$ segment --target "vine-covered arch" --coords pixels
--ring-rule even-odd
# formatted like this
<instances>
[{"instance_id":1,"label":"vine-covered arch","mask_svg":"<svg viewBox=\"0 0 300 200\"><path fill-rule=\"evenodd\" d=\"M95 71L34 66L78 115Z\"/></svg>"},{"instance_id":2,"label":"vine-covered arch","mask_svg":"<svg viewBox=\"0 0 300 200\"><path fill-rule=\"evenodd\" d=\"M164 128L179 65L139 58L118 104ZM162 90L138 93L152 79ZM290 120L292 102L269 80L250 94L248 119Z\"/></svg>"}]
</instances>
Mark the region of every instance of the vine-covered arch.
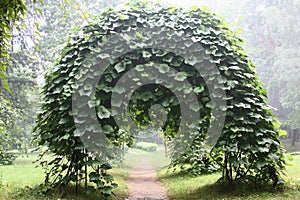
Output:
<instances>
[{"instance_id":1,"label":"vine-covered arch","mask_svg":"<svg viewBox=\"0 0 300 200\"><path fill-rule=\"evenodd\" d=\"M90 182L94 182L104 195L109 195L114 186L112 177L105 172L110 167L104 157L115 156L110 154L124 143L131 144L135 131L151 122L148 111L152 105L159 104L167 111L167 119L163 127L164 133L172 142L172 156L174 165L189 163L202 173L222 169L224 181L232 183L238 180L262 181L267 183L271 180L277 185L284 165L283 152L273 116L266 103L266 93L257 78L255 68L239 45L240 41L228 28L225 22L205 9L196 8L186 11L180 8L163 8L139 3L130 5L127 9L118 11L110 9L99 15L94 21L83 27L75 30L71 35L66 46L63 50L61 59L45 77L46 81L43 92L45 101L37 120L36 137L39 145L46 145L49 151L57 157L49 164L54 164L47 175L47 182L55 174L54 184L65 185L72 181L76 182L87 175L87 166L98 166L89 176ZM202 148L208 140L212 146L209 150ZM131 91L130 97L125 96Z\"/></svg>"}]
</instances>

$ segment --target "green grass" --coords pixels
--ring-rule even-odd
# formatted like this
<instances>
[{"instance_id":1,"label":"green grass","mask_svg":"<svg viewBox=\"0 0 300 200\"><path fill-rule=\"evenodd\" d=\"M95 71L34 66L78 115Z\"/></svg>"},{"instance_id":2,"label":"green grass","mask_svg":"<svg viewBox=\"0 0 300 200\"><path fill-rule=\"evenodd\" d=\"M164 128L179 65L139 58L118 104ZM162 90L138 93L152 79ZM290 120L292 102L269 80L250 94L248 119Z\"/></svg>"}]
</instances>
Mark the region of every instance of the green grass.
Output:
<instances>
[{"instance_id":1,"label":"green grass","mask_svg":"<svg viewBox=\"0 0 300 200\"><path fill-rule=\"evenodd\" d=\"M158 171L159 179L166 185L170 199L187 199L191 200L196 199L231 199L235 200L242 199L248 200L253 199L257 200L276 199L296 199L300 194L300 181L296 181L300 178L300 155L293 156L294 160L289 162L292 164L287 166L287 186L283 191L271 192L259 192L250 189L246 186L241 185L238 189L229 193L215 183L222 174L215 174L195 177L175 171L167 170L166 166L170 161L164 154L163 148L160 145L157 152L150 152L134 149L131 150L132 153L126 154L123 167L119 168L113 168L110 172L114 177L119 186L114 192L118 195L110 199L124 199L130 195L126 183L126 179L129 175L129 171L139 162L141 156L149 158L150 162ZM13 166L0 166L0 170L2 174L1 180L3 185L0 189L0 200L18 199L23 200L40 200L65 199L88 200L99 199L99 194L89 195L81 193L78 197L74 196L74 187L67 188L71 195L61 198L57 192L47 196L43 196L40 192L38 185L42 183L44 179L44 174L42 168L31 162L36 160L36 154L29 154L28 156L24 155L17 158ZM81 191L85 191L82 187Z\"/></svg>"},{"instance_id":2,"label":"green grass","mask_svg":"<svg viewBox=\"0 0 300 200\"><path fill-rule=\"evenodd\" d=\"M20 186L32 186L41 183L44 176L43 169L40 167L36 167L37 164L32 163L36 160L38 154L31 154L29 155L21 155L15 160L14 165L2 166L0 166L0 171L2 175L2 184L6 187L8 188L12 188Z\"/></svg>"},{"instance_id":3,"label":"green grass","mask_svg":"<svg viewBox=\"0 0 300 200\"><path fill-rule=\"evenodd\" d=\"M156 152L150 152L138 149L130 149L130 151L128 151L132 153L127 153L125 156L125 160L123 165L123 169L129 171L140 161L141 157L145 157L149 158L151 165L152 165L157 169L167 166L170 162L170 159L165 156L164 151L162 146L158 146L158 148Z\"/></svg>"},{"instance_id":4,"label":"green grass","mask_svg":"<svg viewBox=\"0 0 300 200\"><path fill-rule=\"evenodd\" d=\"M37 163L32 163L37 159L37 154L30 154L26 155L21 155L15 160L14 165L4 166L0 166L1 178L1 182L2 186L0 189L0 200L21 199L28 200L61 199L71 199L86 200L99 199L99 194L91 195L87 195L83 193L77 197L70 195L65 198L60 198L60 194L55 192L50 195L45 196L40 193L41 188L39 186L44 180L44 172L41 167L37 167ZM126 198L129 194L125 180L128 176L128 172L118 169L112 169L109 174L113 175L118 186L114 191L117 197L112 199ZM74 193L74 187L71 187L66 190L70 190L70 194ZM81 189L82 191L85 189Z\"/></svg>"},{"instance_id":5,"label":"green grass","mask_svg":"<svg viewBox=\"0 0 300 200\"><path fill-rule=\"evenodd\" d=\"M120 198L124 199L129 196L129 191L126 182L126 180L129 175L129 173L123 170L119 169L112 169L111 171L111 175L113 175L116 183L118 184L118 186L114 191L115 195L116 193L116 198L114 199L120 199Z\"/></svg>"},{"instance_id":6,"label":"green grass","mask_svg":"<svg viewBox=\"0 0 300 200\"><path fill-rule=\"evenodd\" d=\"M157 152L153 152L147 155L148 159L149 157L150 163L156 168L154 169L159 169L169 165L170 164L170 160L167 156L166 158L163 148L163 147L159 147Z\"/></svg>"},{"instance_id":7,"label":"green grass","mask_svg":"<svg viewBox=\"0 0 300 200\"><path fill-rule=\"evenodd\" d=\"M132 170L132 168L136 166L136 165L140 160L142 156L147 156L151 153L140 149L131 149L128 151L130 152L125 154L124 161L120 167L120 169L128 173Z\"/></svg>"},{"instance_id":8,"label":"green grass","mask_svg":"<svg viewBox=\"0 0 300 200\"><path fill-rule=\"evenodd\" d=\"M300 196L300 181L296 180L300 177L300 156L293 156L294 160L290 162L293 164L287 167L287 177L285 177L287 184L286 188L281 191L260 192L254 189L250 189L248 185L239 185L236 190L229 192L225 190L215 182L221 177L221 173L214 174L195 177L187 174L180 173L177 169L174 173L174 171L167 170L167 168L160 169L158 172L159 179L164 183L168 190L168 196L172 199L176 200L185 199L193 200L210 199L208 200L215 199L251 200L255 200L288 199L286 200L293 199Z\"/></svg>"},{"instance_id":9,"label":"green grass","mask_svg":"<svg viewBox=\"0 0 300 200\"><path fill-rule=\"evenodd\" d=\"M287 174L287 177L284 178L289 181L293 181L298 179L299 184L300 182L300 155L291 156L293 157L293 160L288 162L286 167L287 171L286 170Z\"/></svg>"}]
</instances>

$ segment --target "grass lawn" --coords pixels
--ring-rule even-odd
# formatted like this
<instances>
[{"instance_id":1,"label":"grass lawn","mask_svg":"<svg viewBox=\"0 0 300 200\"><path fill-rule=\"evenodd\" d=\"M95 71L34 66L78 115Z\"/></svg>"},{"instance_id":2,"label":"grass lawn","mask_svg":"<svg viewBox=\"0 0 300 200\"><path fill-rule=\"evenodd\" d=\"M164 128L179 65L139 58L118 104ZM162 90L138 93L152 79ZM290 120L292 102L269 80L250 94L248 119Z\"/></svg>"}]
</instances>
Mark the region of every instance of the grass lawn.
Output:
<instances>
[{"instance_id":1,"label":"grass lawn","mask_svg":"<svg viewBox=\"0 0 300 200\"><path fill-rule=\"evenodd\" d=\"M291 165L287 166L287 176L285 179L287 183L287 187L281 191L259 192L244 185L239 186L237 190L231 192L225 191L215 184L217 180L221 177L221 173L214 174L195 177L187 174L183 174L176 171L174 172L165 168L158 170L158 174L159 178L164 184L168 190L168 195L170 199L179 200L183 199L196 200L200 200L205 199L210 200L214 199L235 200L262 200L269 199L267 200L277 199L281 200L285 199L290 200L298 199L300 196L300 180L296 180L300 178L300 156L293 156L293 161L290 161Z\"/></svg>"},{"instance_id":2,"label":"grass lawn","mask_svg":"<svg viewBox=\"0 0 300 200\"><path fill-rule=\"evenodd\" d=\"M165 167L171 161L164 156L163 148L159 148L159 151L151 153L135 149L125 156L125 161L122 167L118 168L114 168L111 172L119 186L114 192L118 195L111 199L124 199L130 195L125 181L128 176L131 169L139 160L141 156L149 158L150 162L158 171L159 179L164 183L167 188L170 199L178 200L185 199L191 200L196 199L226 199L241 200L279 199L298 199L300 196L300 181L296 180L300 178L300 155L293 156L294 160L290 162L292 164L287 167L287 187L283 191L277 192L257 192L253 190L249 190L246 186L242 186L236 191L229 193L219 188L215 183L222 174L215 174L196 177L170 170ZM38 185L42 183L44 179L44 174L42 168L32 163L36 158L37 154L29 154L29 156L19 156L13 165L9 166L0 166L2 188L0 188L0 200L7 200L15 199L26 200L44 200L61 199L58 194L53 194L49 196L44 196L39 193ZM90 195L82 194L77 197L70 195L63 199L89 200L100 199L98 195ZM74 188L70 188L70 193L74 192Z\"/></svg>"},{"instance_id":3,"label":"grass lawn","mask_svg":"<svg viewBox=\"0 0 300 200\"><path fill-rule=\"evenodd\" d=\"M150 163L157 169L159 169L166 166L170 163L170 159L165 156L163 147L162 146L158 146L158 151L154 152L149 152L138 149L131 149L130 152L132 152L125 155L125 160L123 165L123 169L127 170L127 171L132 169L140 159L141 157L145 157L149 158Z\"/></svg>"},{"instance_id":4,"label":"grass lawn","mask_svg":"<svg viewBox=\"0 0 300 200\"><path fill-rule=\"evenodd\" d=\"M54 194L47 196L42 195L39 191L39 186L44 180L44 170L40 167L36 167L37 163L32 163L37 159L37 154L31 154L27 155L21 155L15 160L14 165L4 166L0 166L0 171L1 175L0 178L2 186L0 189L0 200L9 200L13 199L24 200L43 200L62 199L58 194ZM120 186L113 191L119 197L114 199L124 198L129 195L125 180L129 173L124 170L118 169L113 169L109 171L115 178L115 182ZM74 195L70 195L63 199L69 199L88 200L99 199L98 195L90 195L82 194L77 197ZM71 192L69 193L74 194L74 188L70 188Z\"/></svg>"}]
</instances>

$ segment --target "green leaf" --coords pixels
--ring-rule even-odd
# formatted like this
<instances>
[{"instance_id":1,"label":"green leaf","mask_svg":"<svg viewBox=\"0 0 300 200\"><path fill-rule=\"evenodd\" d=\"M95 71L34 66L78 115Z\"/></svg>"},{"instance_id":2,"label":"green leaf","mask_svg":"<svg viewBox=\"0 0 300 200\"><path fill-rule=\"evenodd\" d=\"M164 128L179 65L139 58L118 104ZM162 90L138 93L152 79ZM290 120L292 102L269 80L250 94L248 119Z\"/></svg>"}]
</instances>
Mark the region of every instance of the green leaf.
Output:
<instances>
[{"instance_id":1,"label":"green leaf","mask_svg":"<svg viewBox=\"0 0 300 200\"><path fill-rule=\"evenodd\" d=\"M206 89L202 86L198 87L196 87L194 88L194 92L197 94L201 93Z\"/></svg>"},{"instance_id":2,"label":"green leaf","mask_svg":"<svg viewBox=\"0 0 300 200\"><path fill-rule=\"evenodd\" d=\"M278 130L279 136L284 137L286 137L288 133L287 132L286 130L280 130L282 129Z\"/></svg>"},{"instance_id":3,"label":"green leaf","mask_svg":"<svg viewBox=\"0 0 300 200\"><path fill-rule=\"evenodd\" d=\"M240 102L240 103L235 104L236 107L243 108L251 108L251 105L243 103Z\"/></svg>"},{"instance_id":4,"label":"green leaf","mask_svg":"<svg viewBox=\"0 0 300 200\"><path fill-rule=\"evenodd\" d=\"M269 152L269 148L265 147L258 147L258 150L261 152Z\"/></svg>"},{"instance_id":5,"label":"green leaf","mask_svg":"<svg viewBox=\"0 0 300 200\"><path fill-rule=\"evenodd\" d=\"M115 67L116 71L119 73L125 71L126 67L126 66L121 63L117 63Z\"/></svg>"},{"instance_id":6,"label":"green leaf","mask_svg":"<svg viewBox=\"0 0 300 200\"><path fill-rule=\"evenodd\" d=\"M198 112L200 110L200 106L199 106L198 102L192 102L189 106L189 108L196 112Z\"/></svg>"},{"instance_id":7,"label":"green leaf","mask_svg":"<svg viewBox=\"0 0 300 200\"><path fill-rule=\"evenodd\" d=\"M119 94L121 94L125 92L127 90L123 87L121 86L117 86L113 88L113 91Z\"/></svg>"},{"instance_id":8,"label":"green leaf","mask_svg":"<svg viewBox=\"0 0 300 200\"><path fill-rule=\"evenodd\" d=\"M70 121L69 118L65 117L67 118L61 118L59 122L59 124L65 124L69 122Z\"/></svg>"},{"instance_id":9,"label":"green leaf","mask_svg":"<svg viewBox=\"0 0 300 200\"><path fill-rule=\"evenodd\" d=\"M142 65L138 65L134 68L139 72L144 71L144 66Z\"/></svg>"},{"instance_id":10,"label":"green leaf","mask_svg":"<svg viewBox=\"0 0 300 200\"><path fill-rule=\"evenodd\" d=\"M136 36L141 39L144 40L146 39L144 37L140 32L136 31L135 31Z\"/></svg>"},{"instance_id":11,"label":"green leaf","mask_svg":"<svg viewBox=\"0 0 300 200\"><path fill-rule=\"evenodd\" d=\"M112 169L111 165L107 163L103 163L101 166L102 169L107 170ZM107 174L105 175L104 176L107 181L108 179L113 180L113 177L111 175Z\"/></svg>"},{"instance_id":12,"label":"green leaf","mask_svg":"<svg viewBox=\"0 0 300 200\"><path fill-rule=\"evenodd\" d=\"M199 7L197 6L193 6L192 5L191 10L195 11L199 9Z\"/></svg>"},{"instance_id":13,"label":"green leaf","mask_svg":"<svg viewBox=\"0 0 300 200\"><path fill-rule=\"evenodd\" d=\"M90 181L95 182L93 181L98 181L100 179L100 175L95 172L91 172L89 175Z\"/></svg>"},{"instance_id":14,"label":"green leaf","mask_svg":"<svg viewBox=\"0 0 300 200\"><path fill-rule=\"evenodd\" d=\"M188 76L186 72L178 72L175 77L175 80L180 81L184 81Z\"/></svg>"},{"instance_id":15,"label":"green leaf","mask_svg":"<svg viewBox=\"0 0 300 200\"><path fill-rule=\"evenodd\" d=\"M110 111L105 108L104 106L100 106L99 108L98 106L98 110L97 115L100 119L109 118L111 115Z\"/></svg>"},{"instance_id":16,"label":"green leaf","mask_svg":"<svg viewBox=\"0 0 300 200\"><path fill-rule=\"evenodd\" d=\"M230 66L227 68L234 70L240 70L242 69L238 66Z\"/></svg>"},{"instance_id":17,"label":"green leaf","mask_svg":"<svg viewBox=\"0 0 300 200\"><path fill-rule=\"evenodd\" d=\"M150 53L147 51L143 51L142 54L144 58L150 58L152 56L151 53Z\"/></svg>"},{"instance_id":18,"label":"green leaf","mask_svg":"<svg viewBox=\"0 0 300 200\"><path fill-rule=\"evenodd\" d=\"M106 133L110 133L114 132L114 131L113 127L109 125L105 125L103 128L103 131Z\"/></svg>"},{"instance_id":19,"label":"green leaf","mask_svg":"<svg viewBox=\"0 0 300 200\"><path fill-rule=\"evenodd\" d=\"M178 9L176 7L172 7L168 9L168 12L173 13Z\"/></svg>"},{"instance_id":20,"label":"green leaf","mask_svg":"<svg viewBox=\"0 0 300 200\"><path fill-rule=\"evenodd\" d=\"M118 99L112 99L111 102L112 106L120 107L122 103L122 100Z\"/></svg>"},{"instance_id":21,"label":"green leaf","mask_svg":"<svg viewBox=\"0 0 300 200\"><path fill-rule=\"evenodd\" d=\"M169 72L170 67L168 65L164 64L160 64L160 65L155 66L159 71L159 72L164 74L168 72Z\"/></svg>"},{"instance_id":22,"label":"green leaf","mask_svg":"<svg viewBox=\"0 0 300 200\"><path fill-rule=\"evenodd\" d=\"M89 161L85 163L89 166L97 165L101 165L104 163L98 160L89 160ZM92 172L92 176L94 177L98 177L97 174Z\"/></svg>"}]
</instances>

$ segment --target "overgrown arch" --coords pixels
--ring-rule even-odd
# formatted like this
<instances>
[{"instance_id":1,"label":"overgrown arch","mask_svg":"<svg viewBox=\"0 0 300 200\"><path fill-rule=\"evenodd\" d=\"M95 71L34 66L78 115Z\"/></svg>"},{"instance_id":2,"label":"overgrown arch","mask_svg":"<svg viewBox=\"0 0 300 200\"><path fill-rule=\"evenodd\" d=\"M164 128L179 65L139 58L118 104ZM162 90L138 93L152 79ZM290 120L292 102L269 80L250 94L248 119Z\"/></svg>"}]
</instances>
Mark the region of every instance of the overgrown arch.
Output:
<instances>
[{"instance_id":1,"label":"overgrown arch","mask_svg":"<svg viewBox=\"0 0 300 200\"><path fill-rule=\"evenodd\" d=\"M103 194L109 195L114 185L111 176L104 171L110 168L105 159L100 159L113 149L122 143L132 143L132 134L140 128L132 123L132 118L141 125L145 124L149 121L148 110L153 104L161 104L168 112L168 117L164 127L165 134L173 140L173 164L178 165L188 160L202 172L209 172L218 165L223 171L223 181L231 183L239 180L262 181L268 183L271 179L275 185L279 183L280 173L284 166L283 151L278 138L279 134L275 126L275 121L266 103L266 93L257 78L255 68L239 45L240 41L220 18L204 9L196 8L188 11L178 8L160 8L139 3L130 5L126 10L116 11L111 9L104 12L88 25L73 31L62 54L62 58L46 76L46 84L43 91L44 97L43 112L39 115L36 129L38 144L48 146L48 150L56 156L52 170L48 175L64 174L54 181L57 185L66 184L86 176L86 166L98 165L97 170L89 174L90 181L95 183ZM215 140L210 152L202 148L207 139L207 135ZM125 99L128 90L132 94L131 98ZM199 161L199 153L204 159ZM115 147L108 144L113 143Z\"/></svg>"}]
</instances>

